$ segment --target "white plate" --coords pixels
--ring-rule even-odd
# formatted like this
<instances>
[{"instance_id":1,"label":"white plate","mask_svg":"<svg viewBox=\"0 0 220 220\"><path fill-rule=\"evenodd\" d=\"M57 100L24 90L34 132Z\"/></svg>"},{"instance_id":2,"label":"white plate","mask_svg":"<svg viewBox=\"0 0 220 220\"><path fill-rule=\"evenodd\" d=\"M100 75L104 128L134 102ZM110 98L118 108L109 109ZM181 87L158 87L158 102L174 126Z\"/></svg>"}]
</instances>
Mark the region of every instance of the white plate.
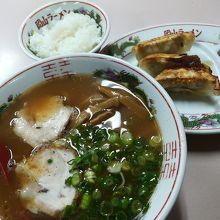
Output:
<instances>
[{"instance_id":1,"label":"white plate","mask_svg":"<svg viewBox=\"0 0 220 220\"><path fill-rule=\"evenodd\" d=\"M131 52L132 47L139 42L156 37L178 32L191 31L195 33L196 39L194 44L188 54L198 55L201 59L201 61L207 63L211 68L214 75L220 74L220 26L216 25L196 23L178 23L173 24L167 24L158 26L150 27L132 32L113 42L108 45L100 52L120 58L136 66L137 66L137 61L135 57ZM174 97L172 97L182 118L186 132L189 133L199 134L216 133L220 133L220 96L196 97L190 96L188 97L179 95Z\"/></svg>"}]
</instances>

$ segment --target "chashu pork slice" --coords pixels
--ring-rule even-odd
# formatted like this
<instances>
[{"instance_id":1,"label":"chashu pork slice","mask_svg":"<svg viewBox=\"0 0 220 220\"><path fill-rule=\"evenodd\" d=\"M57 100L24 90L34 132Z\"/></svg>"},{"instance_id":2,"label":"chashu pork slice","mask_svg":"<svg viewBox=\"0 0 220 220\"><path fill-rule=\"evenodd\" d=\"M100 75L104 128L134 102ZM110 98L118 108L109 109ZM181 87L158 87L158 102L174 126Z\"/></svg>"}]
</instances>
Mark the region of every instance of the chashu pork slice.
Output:
<instances>
[{"instance_id":1,"label":"chashu pork slice","mask_svg":"<svg viewBox=\"0 0 220 220\"><path fill-rule=\"evenodd\" d=\"M139 43L132 48L132 53L136 56L137 60L139 60L148 55L156 53L166 53L177 54L181 54L185 53L190 50L194 42L195 38L195 37L194 33L190 32L183 32L181 33L177 33L163 36L155 38L145 41Z\"/></svg>"},{"instance_id":2,"label":"chashu pork slice","mask_svg":"<svg viewBox=\"0 0 220 220\"><path fill-rule=\"evenodd\" d=\"M181 54L183 55L176 54L156 53L157 54L153 54L146 56L139 61L139 66L148 73L154 77L155 77L161 72L165 69L182 68L198 68L202 67L202 64L200 58L196 55L189 55Z\"/></svg>"},{"instance_id":3,"label":"chashu pork slice","mask_svg":"<svg viewBox=\"0 0 220 220\"><path fill-rule=\"evenodd\" d=\"M71 149L63 147L59 147L61 148L50 146L45 147L41 147L28 158L21 161L17 166L15 170L19 185L18 195L24 207L33 213L38 214L43 213L47 215L54 216L59 215L66 205L70 205L73 201L76 195L76 191L75 188L67 186L64 181L71 175L69 173L70 165L67 163L75 157L75 152Z\"/></svg>"},{"instance_id":4,"label":"chashu pork slice","mask_svg":"<svg viewBox=\"0 0 220 220\"><path fill-rule=\"evenodd\" d=\"M173 92L181 92L192 93L198 95L220 95L219 82L217 77L213 75L211 69L206 66L204 64L202 68L188 68L170 69L166 69L159 74L155 79L168 91Z\"/></svg>"},{"instance_id":5,"label":"chashu pork slice","mask_svg":"<svg viewBox=\"0 0 220 220\"><path fill-rule=\"evenodd\" d=\"M40 98L24 105L24 108L17 112L17 117L12 120L12 124L14 133L21 138L27 143L33 147L40 145L53 140L57 139L62 132L65 128L71 117L75 109L69 106L64 106L63 101L65 100L59 96L53 96L51 97L46 97Z\"/></svg>"}]
</instances>

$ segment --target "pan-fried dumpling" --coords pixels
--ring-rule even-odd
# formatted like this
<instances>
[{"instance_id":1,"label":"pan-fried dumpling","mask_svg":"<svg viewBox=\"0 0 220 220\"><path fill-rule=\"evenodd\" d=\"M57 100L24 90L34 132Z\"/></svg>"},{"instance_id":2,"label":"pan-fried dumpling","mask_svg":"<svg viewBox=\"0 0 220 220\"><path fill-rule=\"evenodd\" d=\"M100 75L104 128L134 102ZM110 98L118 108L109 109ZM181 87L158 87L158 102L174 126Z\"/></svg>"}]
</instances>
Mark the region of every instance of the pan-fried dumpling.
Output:
<instances>
[{"instance_id":1,"label":"pan-fried dumpling","mask_svg":"<svg viewBox=\"0 0 220 220\"><path fill-rule=\"evenodd\" d=\"M163 36L149 40L139 43L135 46L132 49L133 54L135 55L138 60L148 55L156 53L164 53L181 54L185 53L190 50L194 42L195 38L195 37L194 33L190 32L182 32L184 33L179 33Z\"/></svg>"},{"instance_id":2,"label":"pan-fried dumpling","mask_svg":"<svg viewBox=\"0 0 220 220\"><path fill-rule=\"evenodd\" d=\"M172 92L181 92L192 93L198 95L220 95L220 91L218 79L216 76L212 75L212 72L210 68L204 65L202 68L188 68L170 69L166 69L159 74L156 78L156 79L167 91Z\"/></svg>"},{"instance_id":3,"label":"pan-fried dumpling","mask_svg":"<svg viewBox=\"0 0 220 220\"><path fill-rule=\"evenodd\" d=\"M155 53L157 54L152 54L147 56L143 58L139 61L139 67L146 71L147 72L154 77L155 77L161 72L165 69L182 68L195 68L195 67L199 68L203 65L202 64L199 57L196 55L189 56L189 55L168 54L162 53Z\"/></svg>"}]
</instances>

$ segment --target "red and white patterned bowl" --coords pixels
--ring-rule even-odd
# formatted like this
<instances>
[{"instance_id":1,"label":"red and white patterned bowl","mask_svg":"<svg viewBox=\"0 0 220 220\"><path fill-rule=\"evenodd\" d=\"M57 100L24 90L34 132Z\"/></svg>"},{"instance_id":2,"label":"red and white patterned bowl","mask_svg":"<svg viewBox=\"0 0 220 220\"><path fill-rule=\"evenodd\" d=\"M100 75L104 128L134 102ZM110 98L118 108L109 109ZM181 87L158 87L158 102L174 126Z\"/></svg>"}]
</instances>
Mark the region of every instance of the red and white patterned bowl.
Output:
<instances>
[{"instance_id":1,"label":"red and white patterned bowl","mask_svg":"<svg viewBox=\"0 0 220 220\"><path fill-rule=\"evenodd\" d=\"M47 4L37 9L27 16L20 28L19 35L19 43L22 49L27 55L36 60L43 59L35 55L34 52L30 50L29 44L29 40L30 36L33 31L41 34L42 27L49 25L53 21L62 19L66 15L75 12L82 14L86 14L93 17L96 22L102 29L101 38L100 42L89 52L97 52L105 42L109 34L110 30L110 24L109 19L105 11L98 6L90 2L87 2L83 0L65 0L63 1L59 1Z\"/></svg>"},{"instance_id":2,"label":"red and white patterned bowl","mask_svg":"<svg viewBox=\"0 0 220 220\"><path fill-rule=\"evenodd\" d=\"M37 63L33 64L17 74L7 82L0 86L0 106L7 105L10 100L18 94L23 92L28 88L40 82L51 79L51 78L73 73L91 73L100 70L107 72L112 71L116 73L128 73L140 81L138 87L145 92L156 110L155 116L159 125L163 139L163 161L160 178L159 182L150 200L150 208L144 216L143 220L164 219L171 209L178 195L183 179L186 161L187 152L186 139L183 125L179 115L173 102L165 90L151 76L140 69L131 65L126 62L110 56L98 54L88 54L78 54L71 56L56 57L39 61Z\"/></svg>"}]
</instances>

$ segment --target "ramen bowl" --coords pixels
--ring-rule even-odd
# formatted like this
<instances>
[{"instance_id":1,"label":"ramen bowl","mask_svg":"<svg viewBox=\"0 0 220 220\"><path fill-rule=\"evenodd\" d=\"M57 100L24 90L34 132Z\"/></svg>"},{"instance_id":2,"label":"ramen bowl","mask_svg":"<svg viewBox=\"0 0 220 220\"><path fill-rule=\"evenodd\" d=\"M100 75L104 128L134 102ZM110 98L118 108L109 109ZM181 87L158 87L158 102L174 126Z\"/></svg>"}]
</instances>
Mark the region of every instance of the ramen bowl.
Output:
<instances>
[{"instance_id":1,"label":"ramen bowl","mask_svg":"<svg viewBox=\"0 0 220 220\"><path fill-rule=\"evenodd\" d=\"M57 55L69 54L77 52L97 52L104 43L109 35L110 27L109 19L105 11L98 6L92 3L84 1L76 1L69 0L65 1L60 1L47 4L37 9L27 16L20 28L19 35L19 43L22 49L27 55L36 60ZM70 45L73 45L71 49Z\"/></svg>"},{"instance_id":2,"label":"ramen bowl","mask_svg":"<svg viewBox=\"0 0 220 220\"><path fill-rule=\"evenodd\" d=\"M186 162L187 150L185 134L181 119L171 99L164 89L150 76L138 68L133 66L126 62L106 55L96 54L78 54L70 56L60 56L39 61L16 74L7 82L0 86L0 101L1 111L7 108L15 97L29 88L44 81L51 81L51 79L65 75L83 73L98 73L99 77L122 85L134 91L139 91L139 95L146 94L145 98L146 104L152 112L160 130L163 142L162 147L162 163L158 182L150 199L148 210L144 213L141 219L147 220L158 219L165 219L172 207L178 195L183 179Z\"/></svg>"}]
</instances>

